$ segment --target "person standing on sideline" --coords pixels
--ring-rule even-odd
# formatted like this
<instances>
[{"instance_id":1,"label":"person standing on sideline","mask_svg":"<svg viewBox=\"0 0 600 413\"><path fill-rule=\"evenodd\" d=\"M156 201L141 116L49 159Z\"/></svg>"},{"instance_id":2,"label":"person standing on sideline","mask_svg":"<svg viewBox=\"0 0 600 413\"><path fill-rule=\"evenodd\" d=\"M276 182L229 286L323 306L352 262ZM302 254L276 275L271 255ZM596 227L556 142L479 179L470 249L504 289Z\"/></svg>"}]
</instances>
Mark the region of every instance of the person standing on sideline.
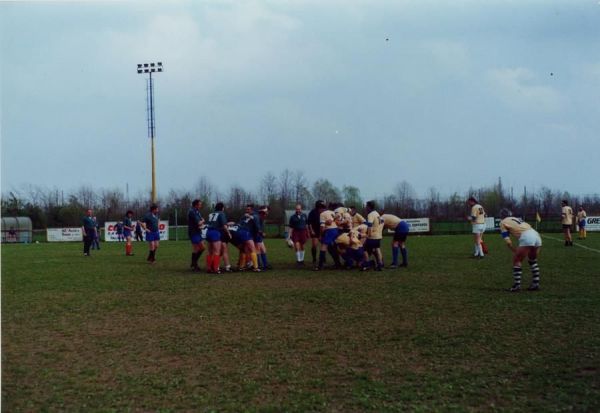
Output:
<instances>
[{"instance_id":1,"label":"person standing on sideline","mask_svg":"<svg viewBox=\"0 0 600 413\"><path fill-rule=\"evenodd\" d=\"M133 215L133 211L128 210L123 220L123 235L126 241L125 250L125 256L133 256L132 249L132 234L134 229L132 219Z\"/></svg>"},{"instance_id":2,"label":"person standing on sideline","mask_svg":"<svg viewBox=\"0 0 600 413\"><path fill-rule=\"evenodd\" d=\"M100 229L101 229L98 221L96 217L94 215L93 219L96 231L95 230L95 235L92 241L91 248L92 249L100 250L100 233L101 235Z\"/></svg>"},{"instance_id":3,"label":"person standing on sideline","mask_svg":"<svg viewBox=\"0 0 600 413\"><path fill-rule=\"evenodd\" d=\"M92 209L88 209L85 216L83 218L82 232L83 236L84 248L83 255L89 258L90 254L90 248L92 243L96 236L96 223L92 216Z\"/></svg>"},{"instance_id":4,"label":"person standing on sideline","mask_svg":"<svg viewBox=\"0 0 600 413\"><path fill-rule=\"evenodd\" d=\"M273 269L268 262L267 255L267 251L266 246L264 242L265 232L264 233L265 225L265 221L269 211L269 206L260 206L258 213L254 217L258 228L257 233L254 237L254 242L257 252L259 260L262 264L262 270L264 271Z\"/></svg>"},{"instance_id":5,"label":"person standing on sideline","mask_svg":"<svg viewBox=\"0 0 600 413\"><path fill-rule=\"evenodd\" d=\"M142 219L142 225L146 234L146 240L149 246L149 252L147 260L152 265L156 260L156 252L159 246L160 237L159 226L159 209L156 204L152 204L148 213L146 213Z\"/></svg>"},{"instance_id":6,"label":"person standing on sideline","mask_svg":"<svg viewBox=\"0 0 600 413\"><path fill-rule=\"evenodd\" d=\"M302 205L298 203L295 207L295 214L290 217L289 224L289 232L290 230L289 238L293 243L294 249L295 249L297 265L302 267L304 264L304 245L308 238L308 230L307 226L308 218L306 214L302 210Z\"/></svg>"},{"instance_id":7,"label":"person standing on sideline","mask_svg":"<svg viewBox=\"0 0 600 413\"><path fill-rule=\"evenodd\" d=\"M204 220L200 212L202 205L202 201L198 199L194 199L188 213L188 234L192 247L192 251L190 269L193 271L200 271L198 263L200 257L205 248L203 243L202 228L204 225Z\"/></svg>"},{"instance_id":8,"label":"person standing on sideline","mask_svg":"<svg viewBox=\"0 0 600 413\"><path fill-rule=\"evenodd\" d=\"M471 208L470 216L466 218L471 222L472 226L472 232L474 239L474 251L473 258L484 258L484 252L482 244L482 238L485 231L485 210L478 202L474 197L470 197L467 201L467 203Z\"/></svg>"},{"instance_id":9,"label":"person standing on sideline","mask_svg":"<svg viewBox=\"0 0 600 413\"><path fill-rule=\"evenodd\" d=\"M144 241L143 232L143 228L140 220L136 222L135 231L135 237L136 241Z\"/></svg>"},{"instance_id":10,"label":"person standing on sideline","mask_svg":"<svg viewBox=\"0 0 600 413\"><path fill-rule=\"evenodd\" d=\"M565 242L565 246L573 246L573 244L571 232L571 228L573 224L573 212L572 208L568 204L568 200L562 200L561 205L562 205L561 216L561 220Z\"/></svg>"},{"instance_id":11,"label":"person standing on sideline","mask_svg":"<svg viewBox=\"0 0 600 413\"><path fill-rule=\"evenodd\" d=\"M579 228L579 239L582 240L586 239L586 220L587 216L586 212L583 207L584 206L580 206L578 209L577 217L577 221Z\"/></svg>"},{"instance_id":12,"label":"person standing on sideline","mask_svg":"<svg viewBox=\"0 0 600 413\"><path fill-rule=\"evenodd\" d=\"M317 200L313 209L309 212L307 222L308 224L309 234L311 238L311 247L312 263L313 267L317 267L317 251L319 247L320 231L320 214L326 209L324 201L320 200Z\"/></svg>"},{"instance_id":13,"label":"person standing on sideline","mask_svg":"<svg viewBox=\"0 0 600 413\"><path fill-rule=\"evenodd\" d=\"M527 291L538 291L540 288L540 271L537 260L542 243L540 235L530 225L519 218L513 217L510 210L503 208L500 212L501 221L500 226L501 235L513 253L513 286L506 290L510 292L519 292L521 288L522 262L527 256L532 274L532 282ZM511 235L519 240L519 246L515 248L512 244L510 237Z\"/></svg>"}]
</instances>

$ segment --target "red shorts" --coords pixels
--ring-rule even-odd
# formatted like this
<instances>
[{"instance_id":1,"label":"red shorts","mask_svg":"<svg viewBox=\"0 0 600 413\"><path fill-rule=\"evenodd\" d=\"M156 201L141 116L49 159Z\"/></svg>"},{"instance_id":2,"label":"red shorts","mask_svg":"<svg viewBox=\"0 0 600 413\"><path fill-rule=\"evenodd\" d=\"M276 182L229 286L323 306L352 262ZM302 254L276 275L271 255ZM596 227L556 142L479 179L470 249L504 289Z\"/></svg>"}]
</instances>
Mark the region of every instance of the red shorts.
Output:
<instances>
[{"instance_id":1,"label":"red shorts","mask_svg":"<svg viewBox=\"0 0 600 413\"><path fill-rule=\"evenodd\" d=\"M308 231L309 230L306 229L302 230L293 230L291 239L294 243L298 242L302 245L306 243L306 242L309 237Z\"/></svg>"}]
</instances>

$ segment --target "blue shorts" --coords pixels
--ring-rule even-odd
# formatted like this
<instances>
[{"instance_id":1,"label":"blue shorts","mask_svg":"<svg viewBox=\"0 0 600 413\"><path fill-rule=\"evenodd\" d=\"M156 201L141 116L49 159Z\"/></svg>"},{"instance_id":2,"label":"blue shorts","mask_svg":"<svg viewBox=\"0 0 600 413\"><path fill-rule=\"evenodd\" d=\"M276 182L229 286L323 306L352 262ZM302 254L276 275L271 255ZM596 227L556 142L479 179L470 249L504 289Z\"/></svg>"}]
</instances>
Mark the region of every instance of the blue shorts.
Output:
<instances>
[{"instance_id":1,"label":"blue shorts","mask_svg":"<svg viewBox=\"0 0 600 413\"><path fill-rule=\"evenodd\" d=\"M258 234L256 235L255 235L253 240L254 240L255 243L262 243L263 241L263 236L259 234Z\"/></svg>"},{"instance_id":2,"label":"blue shorts","mask_svg":"<svg viewBox=\"0 0 600 413\"><path fill-rule=\"evenodd\" d=\"M158 231L154 232L147 232L146 235L146 241L150 242L155 241L160 241L160 232Z\"/></svg>"},{"instance_id":3,"label":"blue shorts","mask_svg":"<svg viewBox=\"0 0 600 413\"><path fill-rule=\"evenodd\" d=\"M253 239L251 234L249 231L241 229L240 228L237 232L236 236L234 236L238 242L243 243Z\"/></svg>"},{"instance_id":4,"label":"blue shorts","mask_svg":"<svg viewBox=\"0 0 600 413\"><path fill-rule=\"evenodd\" d=\"M339 235L339 232L337 228L329 228L331 229L326 229L323 233L321 241L323 244L329 246L333 244Z\"/></svg>"},{"instance_id":5,"label":"blue shorts","mask_svg":"<svg viewBox=\"0 0 600 413\"><path fill-rule=\"evenodd\" d=\"M580 227L584 228L586 225L586 220L584 219L582 220L580 220L579 223L579 227Z\"/></svg>"},{"instance_id":6,"label":"blue shorts","mask_svg":"<svg viewBox=\"0 0 600 413\"><path fill-rule=\"evenodd\" d=\"M393 240L402 242L406 241L407 236L409 232L409 225L405 221L401 221L397 226L395 229Z\"/></svg>"},{"instance_id":7,"label":"blue shorts","mask_svg":"<svg viewBox=\"0 0 600 413\"><path fill-rule=\"evenodd\" d=\"M202 235L199 233L195 233L197 234L189 234L190 240L192 244L196 245L201 243L203 239Z\"/></svg>"},{"instance_id":8,"label":"blue shorts","mask_svg":"<svg viewBox=\"0 0 600 413\"><path fill-rule=\"evenodd\" d=\"M132 232L129 230L124 230L123 234L125 238L126 237L127 239L127 237L131 237L132 236Z\"/></svg>"},{"instance_id":9,"label":"blue shorts","mask_svg":"<svg viewBox=\"0 0 600 413\"><path fill-rule=\"evenodd\" d=\"M206 238L208 242L217 242L221 240L221 233L218 229L210 228L209 228L206 234Z\"/></svg>"},{"instance_id":10,"label":"blue shorts","mask_svg":"<svg viewBox=\"0 0 600 413\"><path fill-rule=\"evenodd\" d=\"M375 249L380 248L381 240L382 239L367 239L364 245L365 245L365 249L368 253L372 253Z\"/></svg>"}]
</instances>

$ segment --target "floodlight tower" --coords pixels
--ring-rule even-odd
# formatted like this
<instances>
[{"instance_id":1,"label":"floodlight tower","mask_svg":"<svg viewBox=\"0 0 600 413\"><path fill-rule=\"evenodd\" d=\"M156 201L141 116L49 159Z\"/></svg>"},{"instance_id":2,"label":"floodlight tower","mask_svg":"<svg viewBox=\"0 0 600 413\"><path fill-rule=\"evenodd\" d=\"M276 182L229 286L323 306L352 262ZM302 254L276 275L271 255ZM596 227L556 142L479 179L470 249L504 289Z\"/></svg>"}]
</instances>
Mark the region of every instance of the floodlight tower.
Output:
<instances>
[{"instance_id":1,"label":"floodlight tower","mask_svg":"<svg viewBox=\"0 0 600 413\"><path fill-rule=\"evenodd\" d=\"M156 203L156 190L155 167L155 154L154 145L155 131L154 108L154 98L152 73L163 71L163 66L162 62L150 63L137 64L137 73L139 74L148 73L147 86L147 114L148 136L151 141L151 156L152 178L152 188L151 197L152 203Z\"/></svg>"}]
</instances>

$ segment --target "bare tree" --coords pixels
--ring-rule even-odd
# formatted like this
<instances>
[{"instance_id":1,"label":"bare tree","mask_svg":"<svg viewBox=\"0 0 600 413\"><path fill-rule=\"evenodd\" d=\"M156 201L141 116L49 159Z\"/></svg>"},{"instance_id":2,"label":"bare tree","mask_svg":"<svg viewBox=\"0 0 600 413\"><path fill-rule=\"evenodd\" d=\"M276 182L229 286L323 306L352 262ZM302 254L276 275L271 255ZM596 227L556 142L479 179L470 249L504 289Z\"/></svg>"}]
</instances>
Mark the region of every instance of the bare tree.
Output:
<instances>
[{"instance_id":1,"label":"bare tree","mask_svg":"<svg viewBox=\"0 0 600 413\"><path fill-rule=\"evenodd\" d=\"M260 184L259 193L260 198L263 203L267 204L271 204L275 202L277 195L277 179L272 172L267 172L263 177Z\"/></svg>"},{"instance_id":2,"label":"bare tree","mask_svg":"<svg viewBox=\"0 0 600 413\"><path fill-rule=\"evenodd\" d=\"M205 176L201 176L196 183L194 187L194 191L197 197L202 200L204 204L209 204L216 199L216 192L215 188Z\"/></svg>"}]
</instances>

